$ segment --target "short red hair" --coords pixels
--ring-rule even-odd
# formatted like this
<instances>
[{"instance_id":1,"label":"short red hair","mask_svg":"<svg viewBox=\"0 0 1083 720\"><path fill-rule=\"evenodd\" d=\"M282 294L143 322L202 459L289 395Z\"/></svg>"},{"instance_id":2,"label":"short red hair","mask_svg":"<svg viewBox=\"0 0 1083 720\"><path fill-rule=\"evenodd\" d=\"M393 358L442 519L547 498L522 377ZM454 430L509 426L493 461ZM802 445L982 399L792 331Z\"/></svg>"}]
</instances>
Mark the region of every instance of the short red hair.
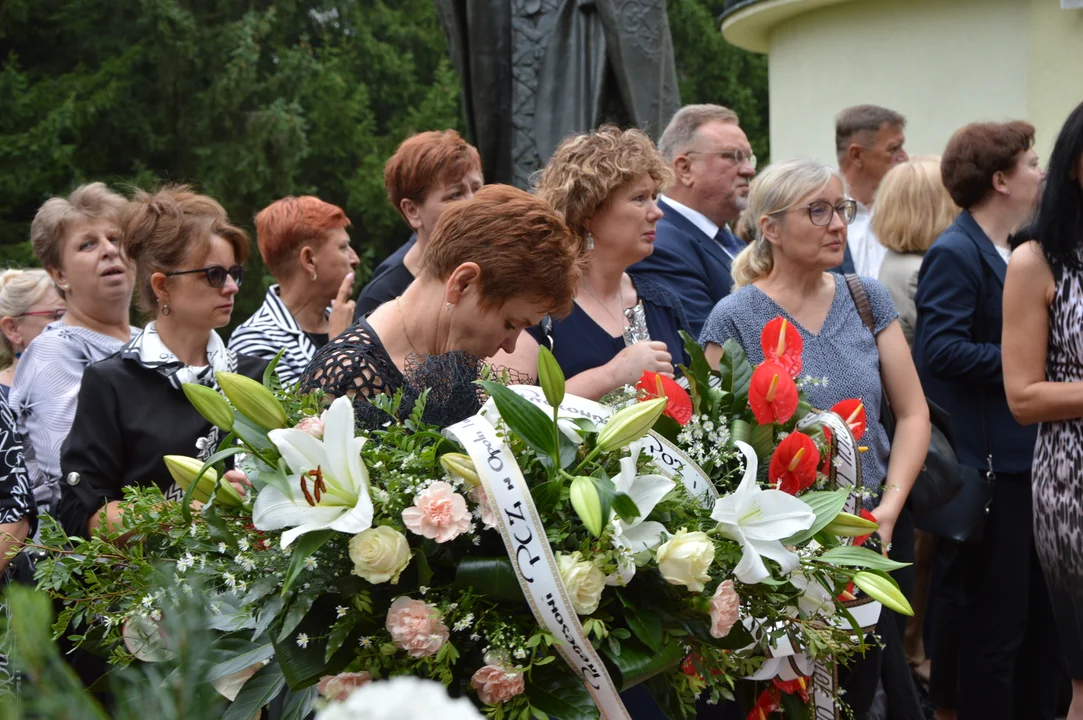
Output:
<instances>
[{"instance_id":1,"label":"short red hair","mask_svg":"<svg viewBox=\"0 0 1083 720\"><path fill-rule=\"evenodd\" d=\"M407 219L401 208L401 201L407 198L418 204L423 202L430 191L438 184L457 183L470 171L482 172L480 156L476 148L467 142L454 130L429 131L416 134L403 141L384 167L384 181L389 201L398 213Z\"/></svg>"},{"instance_id":2,"label":"short red hair","mask_svg":"<svg viewBox=\"0 0 1083 720\"><path fill-rule=\"evenodd\" d=\"M300 248L306 245L316 245L324 240L328 231L350 226L351 222L341 208L312 196L295 197L291 196L276 201L258 213L255 218L258 246L265 265L274 276L287 275L296 267L295 255Z\"/></svg>"},{"instance_id":3,"label":"short red hair","mask_svg":"<svg viewBox=\"0 0 1083 720\"><path fill-rule=\"evenodd\" d=\"M570 313L583 268L579 237L565 225L563 216L541 198L511 186L495 184L483 187L473 198L454 202L442 213L425 249L422 261L422 274L445 282L457 267L467 262L476 263L480 269L480 296L482 305L490 308L499 307L513 298L522 297L544 304L554 316L563 317Z\"/></svg>"}]
</instances>

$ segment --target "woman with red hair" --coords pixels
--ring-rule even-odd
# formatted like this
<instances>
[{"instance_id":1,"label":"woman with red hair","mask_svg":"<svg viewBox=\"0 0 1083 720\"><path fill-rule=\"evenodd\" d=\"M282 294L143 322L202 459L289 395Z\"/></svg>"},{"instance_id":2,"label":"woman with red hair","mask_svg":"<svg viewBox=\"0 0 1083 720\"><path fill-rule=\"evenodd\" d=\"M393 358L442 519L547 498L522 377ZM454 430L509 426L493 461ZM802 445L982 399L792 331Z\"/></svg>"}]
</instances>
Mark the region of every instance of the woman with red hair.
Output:
<instances>
[{"instance_id":1,"label":"woman with red hair","mask_svg":"<svg viewBox=\"0 0 1083 720\"><path fill-rule=\"evenodd\" d=\"M284 385L295 382L317 351L351 324L355 305L350 299L358 257L352 248L346 228L351 223L341 208L311 196L280 198L255 217L259 249L265 264L278 283L269 287L264 304L233 332L228 346L236 353L269 359L285 350L276 370Z\"/></svg>"}]
</instances>

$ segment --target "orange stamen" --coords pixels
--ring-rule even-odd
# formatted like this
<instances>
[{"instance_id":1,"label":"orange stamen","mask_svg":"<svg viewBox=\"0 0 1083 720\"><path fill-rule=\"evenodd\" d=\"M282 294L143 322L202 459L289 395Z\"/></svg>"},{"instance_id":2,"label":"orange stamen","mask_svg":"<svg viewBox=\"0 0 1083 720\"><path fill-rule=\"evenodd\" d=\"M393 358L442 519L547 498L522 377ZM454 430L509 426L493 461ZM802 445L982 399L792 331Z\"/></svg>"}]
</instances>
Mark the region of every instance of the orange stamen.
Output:
<instances>
[{"instance_id":1,"label":"orange stamen","mask_svg":"<svg viewBox=\"0 0 1083 720\"><path fill-rule=\"evenodd\" d=\"M788 321L784 318L780 326L780 332L777 347L777 356L782 357L785 351L786 343L785 339Z\"/></svg>"},{"instance_id":2,"label":"orange stamen","mask_svg":"<svg viewBox=\"0 0 1083 720\"><path fill-rule=\"evenodd\" d=\"M776 391L778 386L779 381L779 377L776 373L772 379L771 383L767 392L765 396L766 401L769 403L773 402Z\"/></svg>"},{"instance_id":3,"label":"orange stamen","mask_svg":"<svg viewBox=\"0 0 1083 720\"><path fill-rule=\"evenodd\" d=\"M806 451L804 447L798 449L788 466L788 471L793 472L798 466Z\"/></svg>"},{"instance_id":4,"label":"orange stamen","mask_svg":"<svg viewBox=\"0 0 1083 720\"><path fill-rule=\"evenodd\" d=\"M859 403L859 404L851 414L846 420L847 425L852 426L858 418L864 407L863 403Z\"/></svg>"}]
</instances>

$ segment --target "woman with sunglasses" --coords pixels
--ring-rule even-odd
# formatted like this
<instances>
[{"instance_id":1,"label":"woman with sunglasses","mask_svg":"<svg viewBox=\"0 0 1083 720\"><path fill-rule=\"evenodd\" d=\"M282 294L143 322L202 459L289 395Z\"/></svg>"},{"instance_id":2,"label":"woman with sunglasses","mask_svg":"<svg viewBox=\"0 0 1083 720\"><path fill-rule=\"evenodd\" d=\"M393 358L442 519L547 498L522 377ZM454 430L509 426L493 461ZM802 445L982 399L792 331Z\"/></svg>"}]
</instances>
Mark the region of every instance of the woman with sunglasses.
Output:
<instances>
[{"instance_id":1,"label":"woman with sunglasses","mask_svg":"<svg viewBox=\"0 0 1083 720\"><path fill-rule=\"evenodd\" d=\"M51 278L67 309L61 321L49 323L21 354L8 400L25 446L25 461L39 512L54 514L59 498L60 448L70 429L84 370L89 364L111 356L140 331L130 326L130 309L134 272L118 251L119 217L128 203L125 198L109 190L102 182L80 186L67 197L52 197L41 206L31 223L31 244L35 257Z\"/></svg>"},{"instance_id":2,"label":"woman with sunglasses","mask_svg":"<svg viewBox=\"0 0 1083 720\"><path fill-rule=\"evenodd\" d=\"M182 383L198 383L215 388L215 372L228 371L260 379L268 361L234 354L214 331L228 324L244 271L249 242L244 232L230 224L222 207L214 199L191 192L187 187L175 185L151 194L138 190L121 220L121 246L135 266L139 305L151 319L142 334L124 346L118 354L88 368L79 396L78 409L60 462L64 478L58 516L68 533L83 536L98 529L106 517L110 528L119 518L118 502L125 486L157 485L170 500L184 497L164 466L163 455L178 454L207 459L220 443L219 432L190 405L182 390ZM240 485L239 471L229 470L227 477Z\"/></svg>"},{"instance_id":3,"label":"woman with sunglasses","mask_svg":"<svg viewBox=\"0 0 1083 720\"><path fill-rule=\"evenodd\" d=\"M924 462L930 437L930 420L921 385L888 290L872 278L860 278L874 319L872 333L865 325L844 277L828 271L842 262L847 238L847 226L856 216L856 203L847 197L845 182L837 170L812 160L794 160L771 166L750 184L749 211L755 221L755 240L733 261L734 291L714 307L700 338L711 366L718 366L726 339L735 338L754 364L764 360L760 339L763 326L779 315L789 320L801 335L804 347L802 376L828 380L804 387L812 406L826 409L847 398L860 398L866 407L867 428L861 443L869 449L861 454L862 483L875 499L867 503L880 524L879 537L894 560L913 561L913 523L904 507L909 492ZM855 672L847 697L859 718L867 710L877 683L862 683L863 673ZM879 629L901 661L901 681L909 683L909 672L902 656L900 623L880 622ZM893 443L879 419L881 405L888 400L897 420ZM921 712L911 686L910 708ZM910 592L905 579L895 573L905 594Z\"/></svg>"},{"instance_id":4,"label":"woman with sunglasses","mask_svg":"<svg viewBox=\"0 0 1083 720\"><path fill-rule=\"evenodd\" d=\"M11 363L0 372L0 393L7 399L21 355L30 343L51 323L61 319L65 313L64 302L47 272L40 270L8 269L0 275L0 354Z\"/></svg>"}]
</instances>

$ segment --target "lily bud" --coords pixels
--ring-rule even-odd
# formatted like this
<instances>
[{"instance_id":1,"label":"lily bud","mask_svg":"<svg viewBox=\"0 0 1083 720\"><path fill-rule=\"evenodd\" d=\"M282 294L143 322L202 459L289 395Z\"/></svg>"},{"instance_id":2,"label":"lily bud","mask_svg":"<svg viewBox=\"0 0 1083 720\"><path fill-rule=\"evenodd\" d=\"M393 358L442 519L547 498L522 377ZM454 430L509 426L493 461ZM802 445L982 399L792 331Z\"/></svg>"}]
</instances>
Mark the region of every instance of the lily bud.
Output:
<instances>
[{"instance_id":1,"label":"lily bud","mask_svg":"<svg viewBox=\"0 0 1083 720\"><path fill-rule=\"evenodd\" d=\"M203 466L203 462L191 457L175 455L167 455L162 458L168 470L179 487L186 491L195 479ZM204 503L209 502L218 480L217 473L212 466L201 476L192 493L192 499ZM219 486L216 501L224 506L237 507L243 505L243 500L236 490L229 482L223 481Z\"/></svg>"},{"instance_id":2,"label":"lily bud","mask_svg":"<svg viewBox=\"0 0 1083 720\"><path fill-rule=\"evenodd\" d=\"M270 430L284 427L286 423L286 414L281 405L271 392L259 382L239 374L223 372L217 372L216 378L224 394L241 414L261 427Z\"/></svg>"},{"instance_id":3,"label":"lily bud","mask_svg":"<svg viewBox=\"0 0 1083 720\"><path fill-rule=\"evenodd\" d=\"M853 579L855 585L868 595L890 609L902 615L913 616L913 609L895 582L887 577L865 571L858 571Z\"/></svg>"},{"instance_id":4,"label":"lily bud","mask_svg":"<svg viewBox=\"0 0 1083 720\"><path fill-rule=\"evenodd\" d=\"M879 524L846 512L841 512L829 523L823 529L830 534L841 537L857 537L875 532L879 528Z\"/></svg>"},{"instance_id":5,"label":"lily bud","mask_svg":"<svg viewBox=\"0 0 1083 720\"><path fill-rule=\"evenodd\" d=\"M552 353L547 347L539 346L538 365L539 382L547 402L554 408L558 408L564 399L565 391L565 378L559 365Z\"/></svg>"},{"instance_id":6,"label":"lily bud","mask_svg":"<svg viewBox=\"0 0 1083 720\"><path fill-rule=\"evenodd\" d=\"M189 401L202 416L214 425L227 433L232 431L234 419L233 411L224 397L213 389L206 386L194 383L182 383L182 390Z\"/></svg>"},{"instance_id":7,"label":"lily bud","mask_svg":"<svg viewBox=\"0 0 1083 720\"><path fill-rule=\"evenodd\" d=\"M597 447L604 452L616 450L623 447L647 434L664 411L667 400L663 397L638 403L618 411L598 434Z\"/></svg>"},{"instance_id":8,"label":"lily bud","mask_svg":"<svg viewBox=\"0 0 1083 720\"><path fill-rule=\"evenodd\" d=\"M475 487L481 484L472 460L468 455L461 453L446 453L440 457L440 465L451 475L462 478L470 487Z\"/></svg>"},{"instance_id":9,"label":"lily bud","mask_svg":"<svg viewBox=\"0 0 1083 720\"><path fill-rule=\"evenodd\" d=\"M570 499L574 509L588 531L595 537L599 537L603 528L601 501L594 479L590 477L580 476L573 480L570 490Z\"/></svg>"}]
</instances>

